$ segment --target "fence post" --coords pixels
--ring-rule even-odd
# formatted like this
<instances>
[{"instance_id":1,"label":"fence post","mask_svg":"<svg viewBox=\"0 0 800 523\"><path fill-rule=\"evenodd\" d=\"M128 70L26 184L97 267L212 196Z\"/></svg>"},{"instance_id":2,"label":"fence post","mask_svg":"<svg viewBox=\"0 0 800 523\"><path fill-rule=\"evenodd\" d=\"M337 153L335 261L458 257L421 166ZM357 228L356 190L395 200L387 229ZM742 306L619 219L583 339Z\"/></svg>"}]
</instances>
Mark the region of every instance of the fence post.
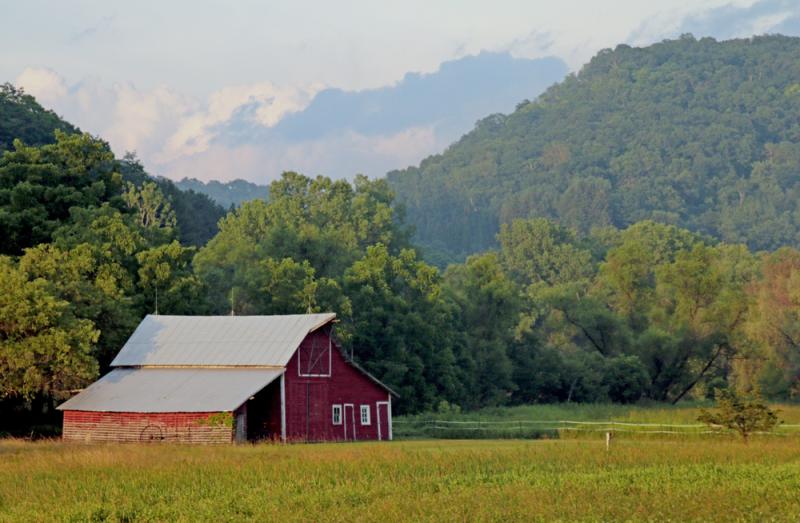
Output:
<instances>
[{"instance_id":1,"label":"fence post","mask_svg":"<svg viewBox=\"0 0 800 523\"><path fill-rule=\"evenodd\" d=\"M609 451L610 449L611 436L611 432L609 431L607 431L605 435L606 435L606 450Z\"/></svg>"}]
</instances>

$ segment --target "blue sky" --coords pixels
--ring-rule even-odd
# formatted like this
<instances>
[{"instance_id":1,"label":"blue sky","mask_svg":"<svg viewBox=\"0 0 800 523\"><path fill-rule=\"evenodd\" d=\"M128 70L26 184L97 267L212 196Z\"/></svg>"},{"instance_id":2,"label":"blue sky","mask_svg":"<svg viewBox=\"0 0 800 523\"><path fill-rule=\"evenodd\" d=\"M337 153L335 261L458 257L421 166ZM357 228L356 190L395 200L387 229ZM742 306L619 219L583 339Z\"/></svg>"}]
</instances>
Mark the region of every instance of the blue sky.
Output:
<instances>
[{"instance_id":1,"label":"blue sky","mask_svg":"<svg viewBox=\"0 0 800 523\"><path fill-rule=\"evenodd\" d=\"M0 55L0 80L18 84L81 128L108 139L117 154L135 149L153 174L227 180L238 177L266 183L286 168L346 178L358 172L380 177L389 169L403 167L443 148L471 127L475 120L492 112L509 111L524 98L533 98L546 87L582 65L599 50L621 43L644 45L685 32L724 38L774 32L800 35L800 2L793 0L700 0L420 1L187 1L151 2L0 0L0 45L7 51Z\"/></svg>"}]
</instances>

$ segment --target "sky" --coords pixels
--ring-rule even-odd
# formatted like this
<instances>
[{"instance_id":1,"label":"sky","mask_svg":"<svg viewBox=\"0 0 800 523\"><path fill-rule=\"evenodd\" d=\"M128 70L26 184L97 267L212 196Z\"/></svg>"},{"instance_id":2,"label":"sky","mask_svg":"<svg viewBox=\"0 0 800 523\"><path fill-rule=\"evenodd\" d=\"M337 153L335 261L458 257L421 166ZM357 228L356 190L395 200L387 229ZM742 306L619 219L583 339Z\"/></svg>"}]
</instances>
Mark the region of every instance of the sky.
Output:
<instances>
[{"instance_id":1,"label":"sky","mask_svg":"<svg viewBox=\"0 0 800 523\"><path fill-rule=\"evenodd\" d=\"M241 178L266 184L285 170L349 178L359 172L378 177L392 169L406 167L440 151L470 129L476 120L495 112L510 112L522 99L532 99L568 73L576 71L600 50L621 44L646 45L687 32L722 39L776 32L800 36L800 0L630 0L360 1L216 1L190 0L119 2L112 1L0 0L0 82L13 82L83 130L107 139L118 156L135 150L152 175L225 180Z\"/></svg>"}]
</instances>

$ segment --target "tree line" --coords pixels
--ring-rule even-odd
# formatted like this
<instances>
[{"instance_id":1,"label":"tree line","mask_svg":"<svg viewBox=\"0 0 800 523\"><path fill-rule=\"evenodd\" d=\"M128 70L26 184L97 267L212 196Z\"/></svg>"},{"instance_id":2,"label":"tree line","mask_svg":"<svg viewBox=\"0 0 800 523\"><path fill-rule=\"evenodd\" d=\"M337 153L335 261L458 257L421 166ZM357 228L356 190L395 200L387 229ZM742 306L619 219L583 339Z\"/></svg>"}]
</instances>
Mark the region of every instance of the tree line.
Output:
<instances>
[{"instance_id":1,"label":"tree line","mask_svg":"<svg viewBox=\"0 0 800 523\"><path fill-rule=\"evenodd\" d=\"M115 159L105 143L87 135L57 133L54 144L27 146L19 142L0 158L0 229L5 240L0 258L0 394L4 411L45 412L105 371L111 359L145 314L276 314L334 310L339 316L338 337L348 354L399 392L398 412L429 410L455 403L465 408L533 402L675 400L708 396L717 386L759 391L770 397L786 398L798 393L800 370L800 252L786 247L770 252L752 252L746 245L726 243L671 225L643 220L624 229L598 226L585 235L545 218L515 220L500 229L497 249L474 255L441 271L420 258L411 241L411 232L387 182L358 177L352 182L287 172L270 186L270 199L250 201L221 218L216 235L199 248L181 239L181 217L163 188L145 176L133 158Z\"/></svg>"}]
</instances>

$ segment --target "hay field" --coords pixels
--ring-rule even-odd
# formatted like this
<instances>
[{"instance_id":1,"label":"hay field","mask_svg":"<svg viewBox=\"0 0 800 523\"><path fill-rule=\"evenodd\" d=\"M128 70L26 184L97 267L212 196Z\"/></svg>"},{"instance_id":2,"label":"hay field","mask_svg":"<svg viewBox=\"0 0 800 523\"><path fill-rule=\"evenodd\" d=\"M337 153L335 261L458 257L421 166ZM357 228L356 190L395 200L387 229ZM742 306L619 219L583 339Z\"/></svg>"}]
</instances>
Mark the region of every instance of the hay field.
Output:
<instances>
[{"instance_id":1,"label":"hay field","mask_svg":"<svg viewBox=\"0 0 800 523\"><path fill-rule=\"evenodd\" d=\"M595 439L541 440L432 440L380 443L206 447L156 445L80 445L51 442L0 441L0 521L525 521L536 520L607 521L611 520L800 521L800 437L764 437L745 445L729 438L682 441L619 439L607 453L603 442Z\"/></svg>"}]
</instances>

